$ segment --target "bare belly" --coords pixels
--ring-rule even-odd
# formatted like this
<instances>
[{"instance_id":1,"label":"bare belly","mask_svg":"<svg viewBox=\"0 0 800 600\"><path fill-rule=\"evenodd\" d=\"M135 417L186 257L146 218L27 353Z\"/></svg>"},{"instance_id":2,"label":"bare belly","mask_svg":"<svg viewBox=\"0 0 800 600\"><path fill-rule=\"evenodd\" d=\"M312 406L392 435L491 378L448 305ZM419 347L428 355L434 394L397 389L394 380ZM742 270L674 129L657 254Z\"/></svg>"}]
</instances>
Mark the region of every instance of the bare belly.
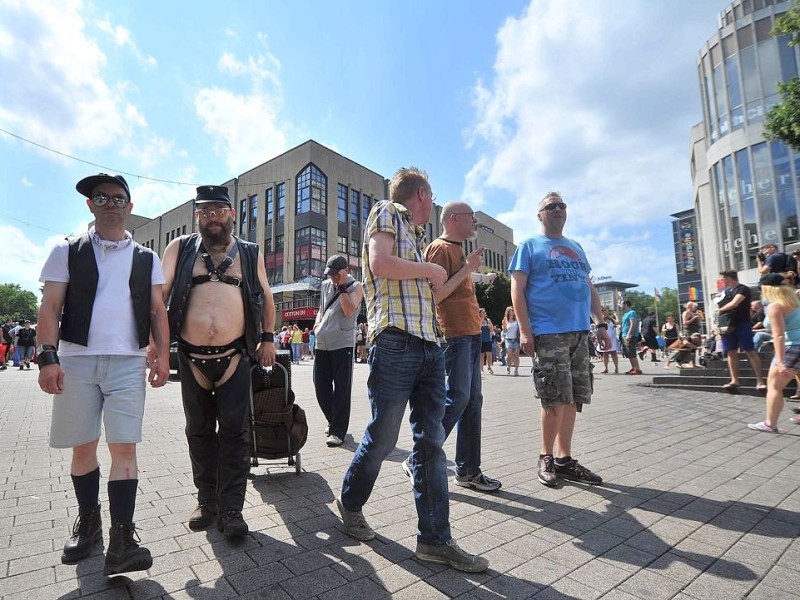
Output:
<instances>
[{"instance_id":1,"label":"bare belly","mask_svg":"<svg viewBox=\"0 0 800 600\"><path fill-rule=\"evenodd\" d=\"M202 346L223 346L243 336L245 332L244 310L241 289L221 282L209 282L193 287L186 311L186 317L182 326L181 337L191 344Z\"/></svg>"}]
</instances>

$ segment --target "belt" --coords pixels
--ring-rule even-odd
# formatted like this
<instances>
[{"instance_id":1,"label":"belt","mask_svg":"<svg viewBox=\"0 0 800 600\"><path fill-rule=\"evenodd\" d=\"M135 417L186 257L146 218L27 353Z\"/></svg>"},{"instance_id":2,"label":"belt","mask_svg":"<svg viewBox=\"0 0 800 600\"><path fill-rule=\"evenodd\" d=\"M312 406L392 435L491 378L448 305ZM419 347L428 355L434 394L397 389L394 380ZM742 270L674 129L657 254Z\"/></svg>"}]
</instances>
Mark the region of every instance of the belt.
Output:
<instances>
[{"instance_id":1,"label":"belt","mask_svg":"<svg viewBox=\"0 0 800 600\"><path fill-rule=\"evenodd\" d=\"M385 335L385 334L396 338L405 338L409 346L424 347L425 344L439 345L436 342L428 341L407 332L394 326L390 326L383 330L378 336Z\"/></svg>"}]
</instances>

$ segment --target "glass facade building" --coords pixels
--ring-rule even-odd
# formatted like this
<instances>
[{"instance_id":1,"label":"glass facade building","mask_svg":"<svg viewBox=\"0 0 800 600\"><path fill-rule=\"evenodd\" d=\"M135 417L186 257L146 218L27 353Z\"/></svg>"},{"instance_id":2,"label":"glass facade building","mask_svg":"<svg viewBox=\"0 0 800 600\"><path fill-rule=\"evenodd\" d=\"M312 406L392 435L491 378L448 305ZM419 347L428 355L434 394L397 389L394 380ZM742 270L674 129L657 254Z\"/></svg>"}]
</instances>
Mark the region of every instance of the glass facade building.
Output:
<instances>
[{"instance_id":1,"label":"glass facade building","mask_svg":"<svg viewBox=\"0 0 800 600\"><path fill-rule=\"evenodd\" d=\"M800 196L800 155L781 143L764 141L763 126L766 113L780 101L777 84L798 74L799 47L788 46L789 36L771 36L774 21L790 8L792 2L768 0L739 0L729 5L720 15L717 33L699 50L698 71L704 121L693 129L691 163L699 246L705 290L712 294L718 287L719 270L734 269L740 272L740 280L751 284L758 280L755 256L762 245L770 241L780 247L800 240L798 225L798 200Z\"/></svg>"}]
</instances>

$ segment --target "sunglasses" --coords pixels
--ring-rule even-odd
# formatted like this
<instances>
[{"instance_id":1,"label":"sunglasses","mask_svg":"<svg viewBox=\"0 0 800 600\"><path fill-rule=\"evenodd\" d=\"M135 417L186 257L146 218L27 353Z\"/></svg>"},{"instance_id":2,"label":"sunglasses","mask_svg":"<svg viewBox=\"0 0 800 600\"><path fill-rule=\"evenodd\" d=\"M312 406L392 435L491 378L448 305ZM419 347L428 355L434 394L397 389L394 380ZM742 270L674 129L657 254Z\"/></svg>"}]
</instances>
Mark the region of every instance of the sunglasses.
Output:
<instances>
[{"instance_id":1,"label":"sunglasses","mask_svg":"<svg viewBox=\"0 0 800 600\"><path fill-rule=\"evenodd\" d=\"M552 203L545 206L541 208L539 212L545 211L547 212L551 212L557 209L566 210L567 204L563 202L555 202L557 203Z\"/></svg>"},{"instance_id":2,"label":"sunglasses","mask_svg":"<svg viewBox=\"0 0 800 600\"><path fill-rule=\"evenodd\" d=\"M196 211L197 215L204 220L210 217L224 217L232 209L228 208L218 208L211 210L200 209Z\"/></svg>"},{"instance_id":3,"label":"sunglasses","mask_svg":"<svg viewBox=\"0 0 800 600\"><path fill-rule=\"evenodd\" d=\"M110 196L100 193L96 193L92 195L91 200L95 206L100 207L105 206L110 200L116 208L124 208L130 201L128 198L122 195Z\"/></svg>"}]
</instances>

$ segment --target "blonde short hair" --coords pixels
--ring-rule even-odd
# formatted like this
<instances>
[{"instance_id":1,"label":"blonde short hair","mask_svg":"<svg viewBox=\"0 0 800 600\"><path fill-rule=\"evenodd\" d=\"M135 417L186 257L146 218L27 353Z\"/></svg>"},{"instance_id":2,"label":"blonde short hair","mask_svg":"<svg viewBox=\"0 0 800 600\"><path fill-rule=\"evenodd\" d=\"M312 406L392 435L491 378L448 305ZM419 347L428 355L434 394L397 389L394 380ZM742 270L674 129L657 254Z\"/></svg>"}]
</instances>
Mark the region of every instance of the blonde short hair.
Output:
<instances>
[{"instance_id":1,"label":"blonde short hair","mask_svg":"<svg viewBox=\"0 0 800 600\"><path fill-rule=\"evenodd\" d=\"M698 305L697 304L696 302L690 301L685 304L685 308L688 310L692 311L696 309Z\"/></svg>"},{"instance_id":2,"label":"blonde short hair","mask_svg":"<svg viewBox=\"0 0 800 600\"><path fill-rule=\"evenodd\" d=\"M431 189L426 172L417 168L412 166L407 168L404 167L397 170L390 182L389 189L391 201L405 205L416 193L419 188Z\"/></svg>"},{"instance_id":3,"label":"blonde short hair","mask_svg":"<svg viewBox=\"0 0 800 600\"><path fill-rule=\"evenodd\" d=\"M784 307L791 308L800 308L800 301L793 287L785 285L776 286L766 285L761 285L761 294L767 301L776 303Z\"/></svg>"}]
</instances>

